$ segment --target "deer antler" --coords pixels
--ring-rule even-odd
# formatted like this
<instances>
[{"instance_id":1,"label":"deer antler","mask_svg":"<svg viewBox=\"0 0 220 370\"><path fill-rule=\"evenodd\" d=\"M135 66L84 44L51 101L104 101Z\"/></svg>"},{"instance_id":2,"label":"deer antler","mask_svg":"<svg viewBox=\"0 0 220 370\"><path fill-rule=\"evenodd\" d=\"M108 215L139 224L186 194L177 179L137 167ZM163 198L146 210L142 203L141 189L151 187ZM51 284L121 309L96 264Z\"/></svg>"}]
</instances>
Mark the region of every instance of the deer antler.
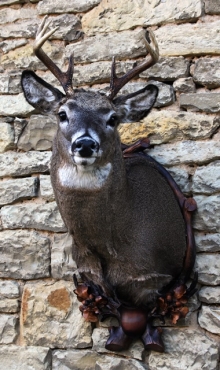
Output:
<instances>
[{"instance_id":1,"label":"deer antler","mask_svg":"<svg viewBox=\"0 0 220 370\"><path fill-rule=\"evenodd\" d=\"M66 72L62 72L59 68L45 53L42 49L42 45L46 42L45 41L59 28L57 27L51 30L46 33L47 29L51 22L46 22L48 16L45 16L37 31L36 37L33 45L33 49L35 54L43 63L54 75L58 80L61 84L63 88L67 95L72 95L74 91L73 90L72 84L73 68L73 55L70 56L69 60L69 64L68 68Z\"/></svg>"},{"instance_id":2,"label":"deer antler","mask_svg":"<svg viewBox=\"0 0 220 370\"><path fill-rule=\"evenodd\" d=\"M144 40L146 48L150 55L148 55L144 61L139 65L135 67L120 78L117 77L115 69L115 57L113 57L112 64L111 74L110 85L110 89L109 96L110 100L112 100L123 86L134 77L145 70L153 65L158 61L159 57L159 50L157 42L154 33L150 30L148 30L151 39L153 43L155 48L153 49L150 45L146 38L146 33L144 33Z\"/></svg>"}]
</instances>

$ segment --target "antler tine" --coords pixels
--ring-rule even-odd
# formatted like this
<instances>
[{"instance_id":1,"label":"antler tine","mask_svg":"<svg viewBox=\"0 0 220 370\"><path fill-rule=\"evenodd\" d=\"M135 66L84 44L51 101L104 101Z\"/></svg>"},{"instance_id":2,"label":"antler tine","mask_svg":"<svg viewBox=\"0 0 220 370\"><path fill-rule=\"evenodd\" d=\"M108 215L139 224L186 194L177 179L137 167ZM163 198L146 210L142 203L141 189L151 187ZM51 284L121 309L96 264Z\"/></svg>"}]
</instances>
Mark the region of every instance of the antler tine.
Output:
<instances>
[{"instance_id":1,"label":"antler tine","mask_svg":"<svg viewBox=\"0 0 220 370\"><path fill-rule=\"evenodd\" d=\"M45 16L37 31L36 37L33 45L33 49L35 54L43 63L54 75L58 80L61 84L63 88L67 95L69 95L73 94L72 80L73 72L73 55L70 56L69 60L69 64L68 68L66 72L62 72L59 68L46 54L42 49L42 46L45 42L59 27L54 28L47 32L49 26L51 22L46 22L48 16Z\"/></svg>"},{"instance_id":2,"label":"antler tine","mask_svg":"<svg viewBox=\"0 0 220 370\"><path fill-rule=\"evenodd\" d=\"M151 40L154 45L153 49L146 38L146 34L144 31L144 40L146 48L150 55L147 55L146 59L140 64L129 71L124 75L122 77L118 78L115 71L115 57L113 57L112 64L111 74L110 87L109 97L111 101L114 97L115 97L121 88L134 77L145 70L153 65L158 61L159 57L159 51L158 44L155 37L154 33L150 30L148 30Z\"/></svg>"}]
</instances>

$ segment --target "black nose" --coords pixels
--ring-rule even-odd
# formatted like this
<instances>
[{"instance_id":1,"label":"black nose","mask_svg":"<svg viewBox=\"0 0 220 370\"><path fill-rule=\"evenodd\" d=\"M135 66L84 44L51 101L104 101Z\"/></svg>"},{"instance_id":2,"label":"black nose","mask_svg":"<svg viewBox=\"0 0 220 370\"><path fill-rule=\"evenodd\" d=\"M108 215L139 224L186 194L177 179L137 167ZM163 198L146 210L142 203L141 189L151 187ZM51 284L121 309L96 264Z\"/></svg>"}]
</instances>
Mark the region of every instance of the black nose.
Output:
<instances>
[{"instance_id":1,"label":"black nose","mask_svg":"<svg viewBox=\"0 0 220 370\"><path fill-rule=\"evenodd\" d=\"M77 152L79 153L81 157L88 157L92 156L93 153L98 151L99 149L99 145L96 141L91 138L85 137L81 137L83 138L78 138L72 145L72 152Z\"/></svg>"}]
</instances>

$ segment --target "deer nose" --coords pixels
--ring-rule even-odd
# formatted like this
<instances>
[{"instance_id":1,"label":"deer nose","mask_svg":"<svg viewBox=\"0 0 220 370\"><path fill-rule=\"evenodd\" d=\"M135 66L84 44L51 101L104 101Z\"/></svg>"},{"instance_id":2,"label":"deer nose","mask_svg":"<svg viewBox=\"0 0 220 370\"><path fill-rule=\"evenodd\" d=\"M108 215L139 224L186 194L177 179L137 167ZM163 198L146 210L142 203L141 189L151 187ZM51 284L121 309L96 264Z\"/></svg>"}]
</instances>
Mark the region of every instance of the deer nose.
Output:
<instances>
[{"instance_id":1,"label":"deer nose","mask_svg":"<svg viewBox=\"0 0 220 370\"><path fill-rule=\"evenodd\" d=\"M94 152L98 152L99 148L99 144L93 139L88 137L81 137L83 138L79 138L73 143L71 148L73 153L76 152L74 153L78 152L81 157L91 157Z\"/></svg>"}]
</instances>

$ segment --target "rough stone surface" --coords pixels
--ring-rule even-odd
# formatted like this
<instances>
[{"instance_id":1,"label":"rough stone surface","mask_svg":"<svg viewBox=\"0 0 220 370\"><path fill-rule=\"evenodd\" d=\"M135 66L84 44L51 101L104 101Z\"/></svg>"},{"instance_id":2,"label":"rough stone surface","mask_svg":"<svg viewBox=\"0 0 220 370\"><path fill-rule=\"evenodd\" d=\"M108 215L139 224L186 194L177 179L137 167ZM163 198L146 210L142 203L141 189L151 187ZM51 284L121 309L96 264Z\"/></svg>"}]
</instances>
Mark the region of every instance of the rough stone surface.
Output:
<instances>
[{"instance_id":1,"label":"rough stone surface","mask_svg":"<svg viewBox=\"0 0 220 370\"><path fill-rule=\"evenodd\" d=\"M186 194L190 192L191 188L189 180L189 173L186 168L182 167L171 167L167 169L169 170L168 171L172 176L180 188L182 192Z\"/></svg>"},{"instance_id":2,"label":"rough stone surface","mask_svg":"<svg viewBox=\"0 0 220 370\"><path fill-rule=\"evenodd\" d=\"M23 39L15 40L10 41L10 40L0 42L0 48L2 49L3 53L6 53L19 47L26 45L28 41L24 38Z\"/></svg>"},{"instance_id":3,"label":"rough stone surface","mask_svg":"<svg viewBox=\"0 0 220 370\"><path fill-rule=\"evenodd\" d=\"M220 230L219 220L220 204L220 196L218 193L217 195L207 196L195 196L195 199L197 203L198 208L198 212L196 212L194 219L194 226L196 230L211 232L219 232Z\"/></svg>"},{"instance_id":4,"label":"rough stone surface","mask_svg":"<svg viewBox=\"0 0 220 370\"><path fill-rule=\"evenodd\" d=\"M212 233L203 234L199 233L195 233L195 238L197 250L199 252L220 252L220 234L216 233L212 234Z\"/></svg>"},{"instance_id":5,"label":"rough stone surface","mask_svg":"<svg viewBox=\"0 0 220 370\"><path fill-rule=\"evenodd\" d=\"M51 149L53 139L57 129L57 123L56 118L52 116L32 115L28 124L25 128L20 137L17 145L20 150L28 151L32 149L37 150L46 150Z\"/></svg>"},{"instance_id":6,"label":"rough stone surface","mask_svg":"<svg viewBox=\"0 0 220 370\"><path fill-rule=\"evenodd\" d=\"M51 183L51 180L49 175L40 175L40 192L43 199L47 201L54 201L55 199L54 193L53 190Z\"/></svg>"},{"instance_id":7,"label":"rough stone surface","mask_svg":"<svg viewBox=\"0 0 220 370\"><path fill-rule=\"evenodd\" d=\"M175 140L185 140L189 139L191 140L207 138L213 134L219 126L220 120L210 116L188 112L181 112L161 110L162 111L151 111L144 119L137 123L127 123L119 125L119 130L121 137L122 143L131 143L136 141L137 139L148 136L150 139L152 144L158 144L168 142Z\"/></svg>"},{"instance_id":8,"label":"rough stone surface","mask_svg":"<svg viewBox=\"0 0 220 370\"><path fill-rule=\"evenodd\" d=\"M176 21L181 22L198 18L201 14L201 1L199 0L194 1L190 0L186 0L184 2L177 2L173 8L172 0L167 0L166 3L158 1L151 1L147 0L141 1L135 1L135 6L133 0L129 0L125 2L121 2L116 0L111 0L111 2L104 0L99 5L84 16L82 20L83 28L87 34L93 34L97 32L102 32L121 31L139 26L143 26L156 25Z\"/></svg>"},{"instance_id":9,"label":"rough stone surface","mask_svg":"<svg viewBox=\"0 0 220 370\"><path fill-rule=\"evenodd\" d=\"M28 178L14 179L12 180L0 181L0 206L1 206L12 203L15 201L26 199L29 199L37 196L38 184L38 179L35 177L32 177Z\"/></svg>"},{"instance_id":10,"label":"rough stone surface","mask_svg":"<svg viewBox=\"0 0 220 370\"><path fill-rule=\"evenodd\" d=\"M83 64L75 66L74 69L74 79L73 83L76 87L77 86L85 84L104 83L110 81L111 71L111 61L103 61L99 62L94 62L89 64L83 65ZM116 62L116 68L117 74L119 77L124 74L129 70L133 68L134 62L132 61L123 62L125 61L118 61L120 62Z\"/></svg>"},{"instance_id":11,"label":"rough stone surface","mask_svg":"<svg viewBox=\"0 0 220 370\"><path fill-rule=\"evenodd\" d=\"M11 344L15 342L18 333L17 332L18 317L16 315L6 314L0 314L0 344Z\"/></svg>"},{"instance_id":12,"label":"rough stone surface","mask_svg":"<svg viewBox=\"0 0 220 370\"><path fill-rule=\"evenodd\" d=\"M43 172L49 172L49 164L51 156L51 152L39 152L35 152L21 153L12 152L8 152L0 155L0 178L7 176L12 176L12 177L29 175L34 173Z\"/></svg>"},{"instance_id":13,"label":"rough stone surface","mask_svg":"<svg viewBox=\"0 0 220 370\"><path fill-rule=\"evenodd\" d=\"M28 69L37 70L35 69L43 70L47 70L46 66L34 55L33 50L33 46L29 43L24 46L11 51L1 57L1 63L4 69L11 69L16 71L20 69ZM57 61L57 58L62 57L61 49L54 45L49 42L45 42L44 47L44 51L57 63L59 67L62 60ZM36 25L36 29L33 33L32 37L35 37L36 32L38 25L39 21ZM19 33L18 37L25 37L29 38L31 36L20 35ZM14 35L8 35L5 37L14 37ZM10 28L4 28L9 32L10 32ZM63 52L64 47L62 47ZM1 26L0 31L1 33ZM20 75L21 77L21 72Z\"/></svg>"},{"instance_id":14,"label":"rough stone surface","mask_svg":"<svg viewBox=\"0 0 220 370\"><path fill-rule=\"evenodd\" d=\"M0 24L13 23L20 19L27 19L36 18L37 14L37 10L33 7L23 7L16 9L6 7L6 8L0 10Z\"/></svg>"},{"instance_id":15,"label":"rough stone surface","mask_svg":"<svg viewBox=\"0 0 220 370\"><path fill-rule=\"evenodd\" d=\"M1 210L2 224L4 228L10 229L27 228L27 229L32 228L51 231L58 232L66 231L66 228L61 217L55 202L52 202L44 204L35 204L29 203L18 205L4 206Z\"/></svg>"},{"instance_id":16,"label":"rough stone surface","mask_svg":"<svg viewBox=\"0 0 220 370\"><path fill-rule=\"evenodd\" d=\"M205 0L205 12L209 14L220 14L220 4L218 0Z\"/></svg>"},{"instance_id":17,"label":"rough stone surface","mask_svg":"<svg viewBox=\"0 0 220 370\"><path fill-rule=\"evenodd\" d=\"M193 81L192 77L188 77L186 78L180 78L175 81L173 85L173 87L176 92L183 93L195 93L196 91L196 87L194 82Z\"/></svg>"},{"instance_id":18,"label":"rough stone surface","mask_svg":"<svg viewBox=\"0 0 220 370\"><path fill-rule=\"evenodd\" d=\"M195 63L193 70L193 78L196 83L207 87L208 88L215 88L220 86L220 73L219 69L220 57L215 57L217 58L199 58Z\"/></svg>"},{"instance_id":19,"label":"rough stone surface","mask_svg":"<svg viewBox=\"0 0 220 370\"><path fill-rule=\"evenodd\" d=\"M194 175L192 179L192 189L194 193L211 194L215 193L220 191L220 161L214 161L206 166L198 167L196 170Z\"/></svg>"},{"instance_id":20,"label":"rough stone surface","mask_svg":"<svg viewBox=\"0 0 220 370\"><path fill-rule=\"evenodd\" d=\"M23 19L25 20L20 19L14 23L7 23L7 27L6 28L5 24L0 24L0 33L3 40L6 40L11 37L14 38L32 38L35 36L39 22L36 18L32 18L34 19ZM3 60L7 60L7 56L3 55L0 59ZM29 46L29 50L31 50L30 48Z\"/></svg>"},{"instance_id":21,"label":"rough stone surface","mask_svg":"<svg viewBox=\"0 0 220 370\"><path fill-rule=\"evenodd\" d=\"M65 234L54 234L54 240L52 244L51 257L51 274L53 278L57 279L61 279L73 281L73 275L77 267L72 255L72 243L73 243L71 235L65 233Z\"/></svg>"},{"instance_id":22,"label":"rough stone surface","mask_svg":"<svg viewBox=\"0 0 220 370\"><path fill-rule=\"evenodd\" d=\"M67 57L74 51L74 59L77 64L77 62L81 63L99 61L106 60L111 60L114 55L118 60L131 57L135 58L139 56L146 55L146 49L144 44L143 35L143 31L138 29L134 31L125 31L123 32L104 35L99 35L98 33L95 37L86 38L82 41L71 45L66 46L65 53Z\"/></svg>"},{"instance_id":23,"label":"rough stone surface","mask_svg":"<svg viewBox=\"0 0 220 370\"><path fill-rule=\"evenodd\" d=\"M48 238L34 231L22 230L9 230L0 232L0 249L1 253L0 270L0 277L3 278L26 279L33 279L47 277L50 275L50 242Z\"/></svg>"},{"instance_id":24,"label":"rough stone surface","mask_svg":"<svg viewBox=\"0 0 220 370\"><path fill-rule=\"evenodd\" d=\"M19 311L19 303L18 299L20 294L19 290L19 286L17 282L7 280L0 281L0 312L9 313L15 313Z\"/></svg>"},{"instance_id":25,"label":"rough stone surface","mask_svg":"<svg viewBox=\"0 0 220 370\"><path fill-rule=\"evenodd\" d=\"M24 94L19 94L17 95L5 95L1 96L1 98L0 115L7 116L7 115L14 116L25 116L32 112L35 109L28 104L23 95Z\"/></svg>"},{"instance_id":26,"label":"rough stone surface","mask_svg":"<svg viewBox=\"0 0 220 370\"><path fill-rule=\"evenodd\" d=\"M111 354L112 353L117 354L117 352L114 352L106 350L105 347L106 342L109 336L109 332L107 328L95 328L93 331L92 337L93 341L93 345L92 349L97 352L102 354L107 353ZM128 358L133 358L138 360L142 360L143 359L144 347L142 342L138 340L133 343L129 349L125 351L121 351L120 354L121 355Z\"/></svg>"},{"instance_id":27,"label":"rough stone surface","mask_svg":"<svg viewBox=\"0 0 220 370\"><path fill-rule=\"evenodd\" d=\"M220 284L220 255L218 254L213 254L201 253L203 254L198 254L196 259L195 266L195 270L198 271L198 281L203 284L208 285L214 286Z\"/></svg>"},{"instance_id":28,"label":"rough stone surface","mask_svg":"<svg viewBox=\"0 0 220 370\"><path fill-rule=\"evenodd\" d=\"M78 302L73 292L73 282L59 281L52 281L44 282L39 281L34 283L26 283L22 299L22 328L25 342L27 345L46 346L50 346L50 348L84 348L91 347L91 325L85 322L78 308Z\"/></svg>"},{"instance_id":29,"label":"rough stone surface","mask_svg":"<svg viewBox=\"0 0 220 370\"><path fill-rule=\"evenodd\" d=\"M81 12L86 11L99 4L101 0L72 0L71 2L68 0L63 0L61 4L59 0L43 0L39 2L38 6L38 10L39 14L60 13L77 12Z\"/></svg>"},{"instance_id":30,"label":"rough stone surface","mask_svg":"<svg viewBox=\"0 0 220 370\"><path fill-rule=\"evenodd\" d=\"M218 30L220 26L220 20L218 20L208 23L204 23L172 25L166 25L157 29L155 32L156 38L158 42L160 53L161 56L198 55L218 55L220 50L220 41L218 33Z\"/></svg>"},{"instance_id":31,"label":"rough stone surface","mask_svg":"<svg viewBox=\"0 0 220 370\"><path fill-rule=\"evenodd\" d=\"M218 306L202 306L202 308L199 314L199 318L198 319L200 326L211 333L220 335L220 307Z\"/></svg>"},{"instance_id":32,"label":"rough stone surface","mask_svg":"<svg viewBox=\"0 0 220 370\"><path fill-rule=\"evenodd\" d=\"M81 370L91 370L95 369L100 370L146 370L145 365L136 360L130 359L124 359L116 357L110 356L102 356L90 350L85 351L73 350L61 351L57 350L53 352L53 370L70 370L74 369Z\"/></svg>"},{"instance_id":33,"label":"rough stone surface","mask_svg":"<svg viewBox=\"0 0 220 370\"><path fill-rule=\"evenodd\" d=\"M188 329L181 330L172 328L173 329L164 329L163 334L163 338L165 345L165 353L151 352L149 358L149 370L183 370L187 369L196 370L216 370L218 362L218 345L198 330Z\"/></svg>"},{"instance_id":34,"label":"rough stone surface","mask_svg":"<svg viewBox=\"0 0 220 370\"><path fill-rule=\"evenodd\" d=\"M24 347L12 345L10 346L0 346L0 361L2 369L19 370L51 370L51 353L49 348L39 347L41 346L35 347Z\"/></svg>"},{"instance_id":35,"label":"rough stone surface","mask_svg":"<svg viewBox=\"0 0 220 370\"><path fill-rule=\"evenodd\" d=\"M220 286L215 286L217 287L202 287L199 292L199 297L200 301L204 302L208 304L220 304Z\"/></svg>"},{"instance_id":36,"label":"rough stone surface","mask_svg":"<svg viewBox=\"0 0 220 370\"><path fill-rule=\"evenodd\" d=\"M150 78L154 78L161 81L173 81L177 79L178 78L183 78L188 76L189 72L189 61L188 61L181 56L179 57L174 57L160 58L158 62L156 64L140 74L140 77Z\"/></svg>"},{"instance_id":37,"label":"rough stone surface","mask_svg":"<svg viewBox=\"0 0 220 370\"><path fill-rule=\"evenodd\" d=\"M2 153L6 151L6 150L13 149L14 147L14 132L13 127L9 124L5 122L1 122L0 125L1 134L0 141L0 153Z\"/></svg>"},{"instance_id":38,"label":"rough stone surface","mask_svg":"<svg viewBox=\"0 0 220 370\"><path fill-rule=\"evenodd\" d=\"M195 93L185 94L181 94L180 97L180 107L191 110L196 111L203 111L209 113L219 113L220 111L220 93L216 92L211 92L207 93L201 93L193 94Z\"/></svg>"},{"instance_id":39,"label":"rough stone surface","mask_svg":"<svg viewBox=\"0 0 220 370\"><path fill-rule=\"evenodd\" d=\"M165 144L155 147L149 151L149 154L157 160L163 165L170 167L171 166L183 164L192 164L196 163L199 164L203 164L209 161L214 160L220 159L220 144L217 140L203 141L197 140L199 141L186 141L168 144Z\"/></svg>"}]
</instances>

